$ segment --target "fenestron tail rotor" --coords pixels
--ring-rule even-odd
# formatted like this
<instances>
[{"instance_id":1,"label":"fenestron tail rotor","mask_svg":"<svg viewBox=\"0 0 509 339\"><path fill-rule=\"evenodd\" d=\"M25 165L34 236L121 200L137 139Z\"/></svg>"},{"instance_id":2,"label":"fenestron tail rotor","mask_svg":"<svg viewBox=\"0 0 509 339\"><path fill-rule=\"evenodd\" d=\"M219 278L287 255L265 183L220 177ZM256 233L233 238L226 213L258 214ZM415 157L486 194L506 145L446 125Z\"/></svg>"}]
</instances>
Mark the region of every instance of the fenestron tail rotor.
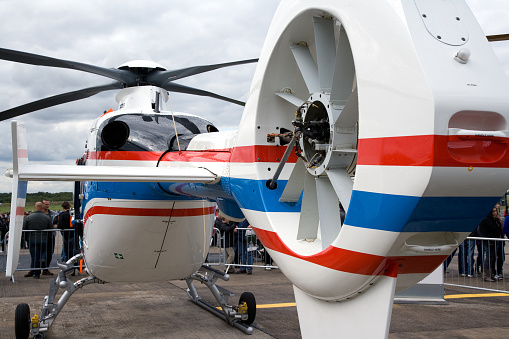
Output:
<instances>
[{"instance_id":1,"label":"fenestron tail rotor","mask_svg":"<svg viewBox=\"0 0 509 339\"><path fill-rule=\"evenodd\" d=\"M312 23L314 34L308 36L308 40L288 45L296 64L299 75L292 74L288 84L283 84L284 88L274 94L295 106L296 118L292 123L295 128L293 135L297 140L294 150L298 157L280 199L281 202L296 202L302 197L302 204L297 238L312 241L317 238L319 229L323 248L327 248L337 236L341 228L341 207L348 212L353 186L357 152L358 108L358 95L355 82L355 68L348 38L342 25L330 18L314 17ZM302 92L298 95L292 92L291 87L296 85L293 79L301 77L309 96L302 100ZM293 148L293 143L288 146Z\"/></svg>"},{"instance_id":2,"label":"fenestron tail rotor","mask_svg":"<svg viewBox=\"0 0 509 339\"><path fill-rule=\"evenodd\" d=\"M0 48L0 59L14 62L41 66L71 69L94 74L117 80L109 84L96 86L61 94L42 99L0 112L0 121L8 119L42 109L86 98L104 91L136 86L151 85L163 88L169 91L210 97L244 106L244 102L204 90L173 83L173 81L198 74L226 67L257 62L257 59L252 59L216 64L183 68L169 71L150 61L142 61L127 63L118 68L107 68L35 54Z\"/></svg>"}]
</instances>

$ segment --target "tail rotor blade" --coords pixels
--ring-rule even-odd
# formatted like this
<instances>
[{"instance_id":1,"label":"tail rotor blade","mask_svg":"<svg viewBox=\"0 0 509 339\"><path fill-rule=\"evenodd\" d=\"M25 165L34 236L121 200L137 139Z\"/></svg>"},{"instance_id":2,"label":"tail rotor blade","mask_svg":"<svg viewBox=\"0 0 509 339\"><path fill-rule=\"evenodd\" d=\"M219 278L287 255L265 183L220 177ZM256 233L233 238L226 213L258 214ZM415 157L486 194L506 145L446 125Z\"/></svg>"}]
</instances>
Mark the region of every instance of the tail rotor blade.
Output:
<instances>
[{"instance_id":1,"label":"tail rotor blade","mask_svg":"<svg viewBox=\"0 0 509 339\"><path fill-rule=\"evenodd\" d=\"M308 239L316 239L317 235L318 226L319 220L318 207L316 183L314 177L306 171L305 173L304 188L304 193L303 197L299 223L299 227L297 235L297 240Z\"/></svg>"},{"instance_id":2,"label":"tail rotor blade","mask_svg":"<svg viewBox=\"0 0 509 339\"><path fill-rule=\"evenodd\" d=\"M291 173L288 181L279 200L281 202L296 202L298 201L303 190L307 171L305 167L304 161L299 157Z\"/></svg>"},{"instance_id":3,"label":"tail rotor blade","mask_svg":"<svg viewBox=\"0 0 509 339\"><path fill-rule=\"evenodd\" d=\"M285 100L297 107L299 107L306 101L297 97L291 93L281 92L276 92L275 94Z\"/></svg>"},{"instance_id":4,"label":"tail rotor blade","mask_svg":"<svg viewBox=\"0 0 509 339\"><path fill-rule=\"evenodd\" d=\"M343 206L345 211L347 213L350 202L353 187L353 183L351 178L349 174L347 173L345 169L334 169L330 170L326 170L326 172L338 197Z\"/></svg>"},{"instance_id":5,"label":"tail rotor blade","mask_svg":"<svg viewBox=\"0 0 509 339\"><path fill-rule=\"evenodd\" d=\"M320 231L322 243L322 249L327 248L332 243L339 233L341 229L341 220L338 197L328 177L322 176L316 178L316 186L320 227Z\"/></svg>"},{"instance_id":6,"label":"tail rotor blade","mask_svg":"<svg viewBox=\"0 0 509 339\"><path fill-rule=\"evenodd\" d=\"M352 126L356 124L358 120L358 92L356 88L351 94L346 103L346 104L341 111L335 123L336 125L344 127L348 127Z\"/></svg>"},{"instance_id":7,"label":"tail rotor blade","mask_svg":"<svg viewBox=\"0 0 509 339\"><path fill-rule=\"evenodd\" d=\"M319 17L313 17L314 30L319 78L321 91L330 93L332 85L334 72L334 61L336 57L336 46L334 32L334 24L333 20Z\"/></svg>"},{"instance_id":8,"label":"tail rotor blade","mask_svg":"<svg viewBox=\"0 0 509 339\"><path fill-rule=\"evenodd\" d=\"M331 103L340 105L344 105L352 92L353 87L355 70L352 53L347 35L343 27L341 27L340 32L339 42L336 55L334 70L334 75L331 93Z\"/></svg>"},{"instance_id":9,"label":"tail rotor blade","mask_svg":"<svg viewBox=\"0 0 509 339\"><path fill-rule=\"evenodd\" d=\"M316 65L310 52L309 47L300 45L291 45L291 49L300 71L307 86L309 93L314 93L320 90L320 84L318 76L318 70Z\"/></svg>"}]
</instances>

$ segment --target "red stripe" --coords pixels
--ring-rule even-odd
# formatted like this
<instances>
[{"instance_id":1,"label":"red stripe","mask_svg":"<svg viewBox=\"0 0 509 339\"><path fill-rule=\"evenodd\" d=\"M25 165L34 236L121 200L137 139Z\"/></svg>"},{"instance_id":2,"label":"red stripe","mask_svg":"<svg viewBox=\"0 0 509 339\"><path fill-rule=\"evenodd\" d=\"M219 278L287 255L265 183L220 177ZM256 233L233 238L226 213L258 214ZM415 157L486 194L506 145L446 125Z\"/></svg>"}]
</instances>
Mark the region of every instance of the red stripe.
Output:
<instances>
[{"instance_id":1,"label":"red stripe","mask_svg":"<svg viewBox=\"0 0 509 339\"><path fill-rule=\"evenodd\" d=\"M362 165L403 166L476 167L488 167L509 168L509 143L507 138L474 135L470 136L418 135L420 136L411 136L376 138L359 139L357 164ZM202 162L222 162L245 163L268 162L280 162L287 146L267 145L251 145L219 150L171 152L164 155L163 161ZM89 159L107 160L158 161L163 152L137 151L139 152L115 151L117 152L90 152ZM297 157L293 151L288 159L288 163L296 163Z\"/></svg>"},{"instance_id":2,"label":"red stripe","mask_svg":"<svg viewBox=\"0 0 509 339\"><path fill-rule=\"evenodd\" d=\"M331 246L319 253L309 256L299 255L287 247L283 242L277 233L255 228L256 233L265 247L284 254L328 268L343 272L365 275L384 275L394 277L398 274L429 273L433 272L447 257L447 255L413 256L400 256L386 257L352 251ZM398 270L391 269L397 263Z\"/></svg>"},{"instance_id":3,"label":"red stripe","mask_svg":"<svg viewBox=\"0 0 509 339\"><path fill-rule=\"evenodd\" d=\"M230 150L212 150L208 151L193 151L173 152L169 152L165 154L161 161L201 162L227 162L231 155ZM138 151L108 151L106 152L102 151L98 152L92 151L87 154L87 159L102 160L116 160L139 161L158 161L164 152Z\"/></svg>"},{"instance_id":4,"label":"red stripe","mask_svg":"<svg viewBox=\"0 0 509 339\"><path fill-rule=\"evenodd\" d=\"M17 152L18 158L28 158L28 153L27 149L18 149Z\"/></svg>"},{"instance_id":5,"label":"red stripe","mask_svg":"<svg viewBox=\"0 0 509 339\"><path fill-rule=\"evenodd\" d=\"M281 159L286 149L286 146L246 146L236 147L232 149L223 149L203 151L192 151L172 152L167 153L160 161L202 162L227 162L229 161L239 163L266 162L279 162ZM87 153L88 159L105 160L149 161L158 161L164 152L136 151L107 151L105 152L91 152ZM291 163L295 163L298 157L292 152L288 160Z\"/></svg>"},{"instance_id":6,"label":"red stripe","mask_svg":"<svg viewBox=\"0 0 509 339\"><path fill-rule=\"evenodd\" d=\"M25 211L25 207L23 206L17 206L16 209L16 215L20 215L23 216Z\"/></svg>"},{"instance_id":7,"label":"red stripe","mask_svg":"<svg viewBox=\"0 0 509 339\"><path fill-rule=\"evenodd\" d=\"M262 162L279 162L282 158L283 155L286 150L287 146L267 145L254 145L252 146L247 146L235 147L231 158L231 162L241 163ZM297 157L293 151L289 157L287 163L294 163L297 161Z\"/></svg>"},{"instance_id":8,"label":"red stripe","mask_svg":"<svg viewBox=\"0 0 509 339\"><path fill-rule=\"evenodd\" d=\"M362 165L409 166L467 167L471 166L480 167L492 167L505 168L509 167L509 156L507 138L473 136L472 140L464 136L459 137L455 136L431 135L359 139L357 164Z\"/></svg>"},{"instance_id":9,"label":"red stripe","mask_svg":"<svg viewBox=\"0 0 509 339\"><path fill-rule=\"evenodd\" d=\"M196 208L180 209L173 209L169 208L167 209L145 208L130 208L118 207L96 206L92 206L87 212L84 219L86 224L88 218L97 214L108 215L131 216L138 216L169 217L169 216L176 217L184 217L208 215L215 213L215 207Z\"/></svg>"}]
</instances>

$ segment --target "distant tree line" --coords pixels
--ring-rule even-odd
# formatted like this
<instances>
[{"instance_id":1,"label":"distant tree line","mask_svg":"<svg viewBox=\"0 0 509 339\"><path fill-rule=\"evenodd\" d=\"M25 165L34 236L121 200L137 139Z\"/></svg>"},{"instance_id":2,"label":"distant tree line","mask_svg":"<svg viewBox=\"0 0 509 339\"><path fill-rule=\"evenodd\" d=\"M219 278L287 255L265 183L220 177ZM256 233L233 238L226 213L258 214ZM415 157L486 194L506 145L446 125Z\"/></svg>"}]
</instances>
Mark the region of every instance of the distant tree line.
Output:
<instances>
[{"instance_id":1,"label":"distant tree line","mask_svg":"<svg viewBox=\"0 0 509 339\"><path fill-rule=\"evenodd\" d=\"M36 193L27 193L27 202L35 202L43 200L41 199L46 199L50 201L72 201L72 196L73 196L72 192L60 192L56 193L42 192L38 192ZM11 193L0 193L0 203L11 203Z\"/></svg>"}]
</instances>

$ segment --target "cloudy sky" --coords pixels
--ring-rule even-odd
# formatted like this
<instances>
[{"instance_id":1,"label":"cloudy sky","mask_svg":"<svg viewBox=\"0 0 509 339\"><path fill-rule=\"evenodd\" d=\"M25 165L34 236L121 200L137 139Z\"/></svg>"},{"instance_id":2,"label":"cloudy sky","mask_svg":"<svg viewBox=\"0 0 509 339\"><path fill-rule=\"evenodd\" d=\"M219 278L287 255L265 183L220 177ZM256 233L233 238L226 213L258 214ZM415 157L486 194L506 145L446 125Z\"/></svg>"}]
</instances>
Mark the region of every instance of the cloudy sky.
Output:
<instances>
[{"instance_id":1,"label":"cloudy sky","mask_svg":"<svg viewBox=\"0 0 509 339\"><path fill-rule=\"evenodd\" d=\"M275 0L203 0L89 1L51 0L16 1L0 0L0 47L17 50L106 67L116 67L128 61L140 59L153 60L169 69L255 58L259 55L273 15L280 1ZM115 91L108 91L87 99L35 112L17 119L26 122L30 161L41 161L54 164L73 164L83 152L90 125L95 118L110 108L116 109ZM110 79L75 71L33 66L0 61L0 111L60 93L108 83ZM179 83L207 90L236 99L246 100L255 66L248 65L218 70L179 81ZM239 122L242 114L242 107L213 99L170 93L173 110L201 115L215 123L220 130L235 129ZM487 35L509 33L509 5L506 0L466 0ZM11 192L11 179L3 176L4 170L12 166L10 120L0 122L0 192ZM72 183L33 182L28 185L29 192L46 191L51 192L72 191ZM509 78L509 42L496 42L491 44Z\"/></svg>"}]
</instances>

